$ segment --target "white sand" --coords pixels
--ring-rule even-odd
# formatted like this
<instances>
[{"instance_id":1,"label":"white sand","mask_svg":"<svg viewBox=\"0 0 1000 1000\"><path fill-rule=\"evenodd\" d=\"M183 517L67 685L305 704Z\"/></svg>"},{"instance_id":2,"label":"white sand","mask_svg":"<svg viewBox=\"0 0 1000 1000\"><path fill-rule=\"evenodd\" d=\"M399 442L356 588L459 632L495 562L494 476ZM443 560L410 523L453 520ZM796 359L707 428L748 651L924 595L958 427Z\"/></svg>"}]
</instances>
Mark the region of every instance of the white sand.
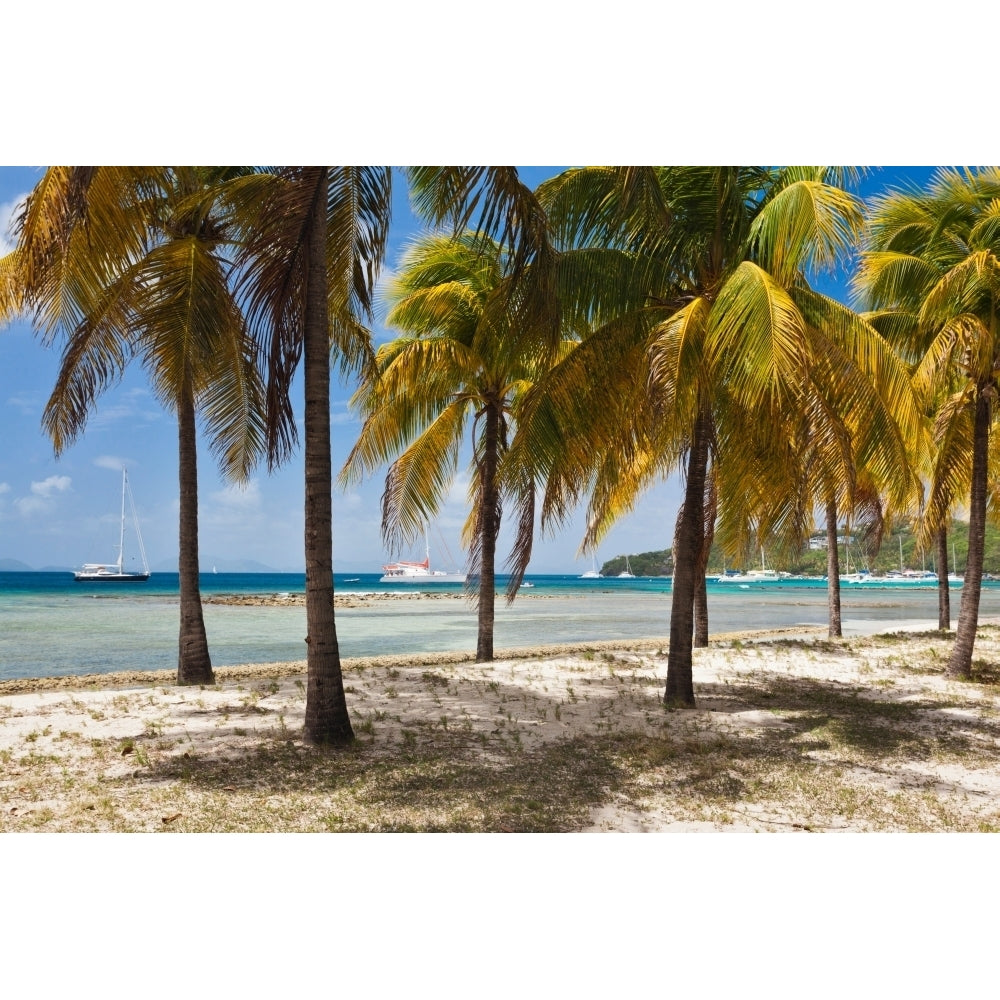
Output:
<instances>
[{"instance_id":1,"label":"white sand","mask_svg":"<svg viewBox=\"0 0 1000 1000\"><path fill-rule=\"evenodd\" d=\"M667 754L619 791L589 806L589 818L568 828L595 831L867 830L904 822L914 829L976 828L1000 822L999 732L993 721L1000 709L997 687L950 680L943 671L947 640L927 635L885 642L862 638L829 644L815 633L797 645L745 637L736 646L722 639L695 653L696 709L665 713L661 702L666 671L665 642L595 645L592 649L529 651L533 654L479 665L450 655L344 662L348 702L358 740L373 763L434 746L436 739L464 737L463 752L482 766L534 761L573 738L637 741ZM177 763L232 768L264 746L285 745L300 754L330 753L303 745L304 665L295 663L218 670L220 684L209 688L176 688L165 675L58 680L17 694L0 688L0 830L213 829L215 820L187 827L184 819L199 812ZM313 818L333 802L329 789L303 790L292 802L273 788L212 787L212 795L231 793L235 807L257 815L245 828L261 829L260 810L274 810L274 829L313 829ZM901 719L899 738L870 748L863 733L847 732L860 749L854 760L835 741L854 724L846 714L854 698L873 699L890 714L872 725L893 725L891 706L918 706L919 714ZM803 767L851 798L841 811L820 792L793 787ZM796 685L847 705L844 710L796 702ZM791 782L787 797L750 792L781 774ZM992 657L1000 645L993 631L977 644L977 657ZM765 749L757 770L747 771L744 747ZM938 737L942 748L963 740L961 753L930 754ZM899 801L895 812L879 811L878 797ZM769 768L765 753L792 755ZM696 802L680 795L689 786L699 791Z\"/></svg>"}]
</instances>

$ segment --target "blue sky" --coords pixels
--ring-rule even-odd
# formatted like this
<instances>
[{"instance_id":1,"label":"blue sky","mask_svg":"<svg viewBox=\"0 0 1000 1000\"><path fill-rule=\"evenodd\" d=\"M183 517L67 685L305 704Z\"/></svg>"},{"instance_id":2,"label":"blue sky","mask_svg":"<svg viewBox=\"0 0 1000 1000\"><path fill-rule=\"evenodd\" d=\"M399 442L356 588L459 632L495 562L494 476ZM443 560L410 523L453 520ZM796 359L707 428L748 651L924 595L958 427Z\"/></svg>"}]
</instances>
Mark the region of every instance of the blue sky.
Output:
<instances>
[{"instance_id":1,"label":"blue sky","mask_svg":"<svg viewBox=\"0 0 1000 1000\"><path fill-rule=\"evenodd\" d=\"M58 350L45 350L25 323L0 329L0 559L17 559L34 568L65 567L114 558L122 464L127 465L150 564L163 566L176 562L178 501L176 421L156 403L138 367L100 399L83 437L57 460L39 422L58 367ZM245 490L226 484L218 475L204 442L200 442L200 537L203 569L231 567L234 560L250 560L282 570L302 570L302 451L274 474L262 467ZM347 492L334 491L334 559L337 572L375 572L390 555L383 548L379 527L382 474ZM633 515L619 522L602 545L597 559L669 547L681 492L674 479L647 493ZM555 539L537 539L529 573L583 572L590 561L576 556L583 529L582 511ZM464 563L458 539L465 516L466 477L463 468L432 534L432 558L436 564ZM339 469L360 428L346 406L353 386L338 383L332 392L334 467ZM41 168L0 167L0 233L5 234L10 213L39 178ZM394 266L405 243L420 230L411 212L402 177L396 176L389 266ZM923 184L932 168L885 168L873 173L863 185L863 195L908 178ZM525 182L534 185L561 168L522 167ZM499 552L504 559L510 547L502 536ZM389 335L378 325L375 337L382 339ZM831 283L828 290L841 295L838 284Z\"/></svg>"}]
</instances>

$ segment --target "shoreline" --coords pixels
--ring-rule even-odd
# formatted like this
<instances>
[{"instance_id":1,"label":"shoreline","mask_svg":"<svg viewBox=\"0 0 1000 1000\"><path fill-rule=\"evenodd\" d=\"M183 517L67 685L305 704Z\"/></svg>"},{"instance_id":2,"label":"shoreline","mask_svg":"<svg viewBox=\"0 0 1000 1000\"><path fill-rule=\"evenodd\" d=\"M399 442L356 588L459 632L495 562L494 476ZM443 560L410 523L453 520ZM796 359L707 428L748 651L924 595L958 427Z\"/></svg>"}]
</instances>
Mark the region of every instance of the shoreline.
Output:
<instances>
[{"instance_id":1,"label":"shoreline","mask_svg":"<svg viewBox=\"0 0 1000 1000\"><path fill-rule=\"evenodd\" d=\"M0 697L44 691L91 690L175 686L176 670L138 670L0 679ZM648 637L633 640L617 639L548 644L500 649L495 650L494 660L531 660L554 656L576 656L591 653L608 653L625 649L641 652L667 651L670 637ZM371 667L389 669L412 665L435 666L449 664L475 664L475 652L471 650L422 652L341 658L342 672L347 673ZM307 674L307 662L303 659L220 666L214 668L217 684L257 678L284 677ZM709 644L809 636L826 631L825 627L796 626L792 627L712 634Z\"/></svg>"},{"instance_id":2,"label":"shoreline","mask_svg":"<svg viewBox=\"0 0 1000 1000\"><path fill-rule=\"evenodd\" d=\"M6 608L0 682L86 675L161 671L164 679L177 667L177 598L166 595L143 597L121 593L117 599L76 598L73 590L65 594L15 595ZM640 638L664 641L669 631L670 597L658 591L581 594L542 590L531 589L510 606L497 600L495 642L497 649L518 651L555 643L630 642ZM476 613L461 592L432 594L409 591L390 594L336 594L337 626L341 657L430 654L445 650L472 652L476 642ZM305 658L305 611L302 594L286 594L279 589L259 594L223 592L204 603L211 658L216 668L298 662ZM825 594L810 591L773 593L709 595L711 635L752 629L756 631L797 626L825 627L827 614ZM843 605L844 635L897 628L900 620L917 619L927 622L937 609L928 599L910 594L896 596L866 594ZM1000 588L980 607L980 620L1000 614Z\"/></svg>"},{"instance_id":3,"label":"shoreline","mask_svg":"<svg viewBox=\"0 0 1000 1000\"><path fill-rule=\"evenodd\" d=\"M0 697L44 691L91 690L175 686L176 671L172 669L126 670L102 673L84 672L45 676L0 679ZM494 660L529 660L552 656L609 653L625 649L641 652L661 651L664 657L669 644L668 635L630 639L584 640L572 642L495 649ZM470 650L412 652L340 658L343 673L372 667L393 668L416 665L475 664L475 652ZM710 633L709 648L722 644L800 638L826 639L827 625L795 625ZM283 677L307 674L306 659L225 664L214 668L217 684L256 678ZM863 627L852 627L845 620L843 642L857 637L902 632L937 632L936 623L926 619L902 619L894 621L869 620ZM218 603L269 607L268 598L257 595ZM982 619L979 626L1000 625L1000 616ZM405 600L427 595L398 595ZM946 641L955 634L953 630L943 634Z\"/></svg>"}]
</instances>

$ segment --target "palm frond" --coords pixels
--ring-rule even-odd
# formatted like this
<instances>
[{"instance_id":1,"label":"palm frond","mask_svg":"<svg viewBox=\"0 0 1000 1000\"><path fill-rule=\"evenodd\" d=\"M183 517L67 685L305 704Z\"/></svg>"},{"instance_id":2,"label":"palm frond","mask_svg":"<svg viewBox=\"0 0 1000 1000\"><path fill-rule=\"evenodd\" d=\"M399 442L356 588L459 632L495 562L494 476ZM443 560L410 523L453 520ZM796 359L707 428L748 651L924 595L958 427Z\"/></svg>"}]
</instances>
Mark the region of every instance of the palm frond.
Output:
<instances>
[{"instance_id":1,"label":"palm frond","mask_svg":"<svg viewBox=\"0 0 1000 1000\"><path fill-rule=\"evenodd\" d=\"M446 495L457 468L458 455L465 418L464 406L456 404L441 412L436 419L390 466L382 499L382 535L387 546L392 552L419 535L437 512Z\"/></svg>"},{"instance_id":2,"label":"palm frond","mask_svg":"<svg viewBox=\"0 0 1000 1000\"><path fill-rule=\"evenodd\" d=\"M798 179L779 189L767 202L756 216L751 227L751 242L755 251L754 259L781 284L788 286L795 281L799 273L832 268L855 243L861 231L863 219L861 202L842 188L811 179Z\"/></svg>"},{"instance_id":3,"label":"palm frond","mask_svg":"<svg viewBox=\"0 0 1000 1000\"><path fill-rule=\"evenodd\" d=\"M791 296L767 272L746 260L733 273L721 290L713 306L707 332L706 357L747 408L776 406L795 397L795 383L808 366L808 346L803 318Z\"/></svg>"}]
</instances>

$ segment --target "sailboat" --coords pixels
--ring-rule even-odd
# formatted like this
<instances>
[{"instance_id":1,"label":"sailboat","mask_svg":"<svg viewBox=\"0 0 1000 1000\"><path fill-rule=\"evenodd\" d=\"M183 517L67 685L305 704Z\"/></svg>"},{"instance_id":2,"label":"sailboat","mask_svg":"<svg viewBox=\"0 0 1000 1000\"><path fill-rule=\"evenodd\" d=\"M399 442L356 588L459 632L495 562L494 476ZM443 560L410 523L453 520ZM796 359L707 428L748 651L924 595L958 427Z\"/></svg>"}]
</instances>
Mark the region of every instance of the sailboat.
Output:
<instances>
[{"instance_id":1,"label":"sailboat","mask_svg":"<svg viewBox=\"0 0 1000 1000\"><path fill-rule=\"evenodd\" d=\"M83 565L82 569L74 572L74 579L81 582L141 582L149 579L150 574L139 528L139 523L127 477L127 470L123 466L123 476L120 535L117 562L109 564L88 563ZM126 508L126 496L128 497L134 528L143 565L143 572L132 572L124 570L124 543Z\"/></svg>"},{"instance_id":2,"label":"sailboat","mask_svg":"<svg viewBox=\"0 0 1000 1000\"><path fill-rule=\"evenodd\" d=\"M618 578L634 578L634 574L631 572L628 555L625 556L626 566L624 570L618 574Z\"/></svg>"},{"instance_id":3,"label":"sailboat","mask_svg":"<svg viewBox=\"0 0 1000 1000\"><path fill-rule=\"evenodd\" d=\"M380 583L395 583L424 585L437 584L466 584L466 576L464 572L448 572L440 570L430 570L429 539L425 531L425 560L420 562L403 560L384 565L383 574L380 578Z\"/></svg>"},{"instance_id":4,"label":"sailboat","mask_svg":"<svg viewBox=\"0 0 1000 1000\"><path fill-rule=\"evenodd\" d=\"M747 584L779 583L791 578L791 573L766 567L764 548L761 548L761 568L748 570L744 572L728 572L723 569L723 574L717 577L706 577L707 581L715 583L735 584L743 585L745 590Z\"/></svg>"},{"instance_id":5,"label":"sailboat","mask_svg":"<svg viewBox=\"0 0 1000 1000\"><path fill-rule=\"evenodd\" d=\"M592 568L584 572L580 577L582 579L593 579L602 578L602 574L598 570L596 564L596 553L592 557Z\"/></svg>"}]
</instances>

